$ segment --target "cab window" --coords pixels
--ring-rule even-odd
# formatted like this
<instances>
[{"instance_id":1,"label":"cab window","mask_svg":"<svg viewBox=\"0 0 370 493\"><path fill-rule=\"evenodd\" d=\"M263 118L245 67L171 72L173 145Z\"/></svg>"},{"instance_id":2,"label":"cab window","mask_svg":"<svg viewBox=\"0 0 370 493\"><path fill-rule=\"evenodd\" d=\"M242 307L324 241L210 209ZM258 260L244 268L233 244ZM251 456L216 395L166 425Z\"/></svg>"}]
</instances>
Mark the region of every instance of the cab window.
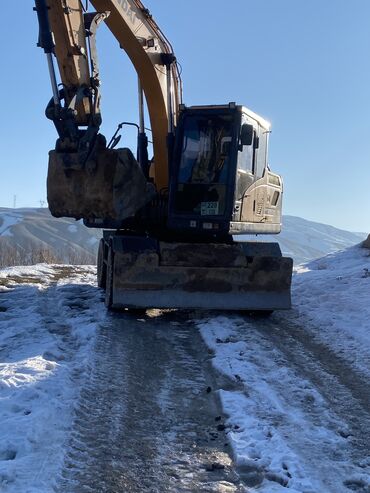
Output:
<instances>
[{"instance_id":1,"label":"cab window","mask_svg":"<svg viewBox=\"0 0 370 493\"><path fill-rule=\"evenodd\" d=\"M260 127L259 143L257 151L256 168L256 174L258 178L262 177L264 170L266 166L266 150L268 133L262 128Z\"/></svg>"},{"instance_id":2,"label":"cab window","mask_svg":"<svg viewBox=\"0 0 370 493\"><path fill-rule=\"evenodd\" d=\"M254 138L253 141L251 145L244 145L242 149L238 151L238 169L239 169L246 172L254 173Z\"/></svg>"}]
</instances>

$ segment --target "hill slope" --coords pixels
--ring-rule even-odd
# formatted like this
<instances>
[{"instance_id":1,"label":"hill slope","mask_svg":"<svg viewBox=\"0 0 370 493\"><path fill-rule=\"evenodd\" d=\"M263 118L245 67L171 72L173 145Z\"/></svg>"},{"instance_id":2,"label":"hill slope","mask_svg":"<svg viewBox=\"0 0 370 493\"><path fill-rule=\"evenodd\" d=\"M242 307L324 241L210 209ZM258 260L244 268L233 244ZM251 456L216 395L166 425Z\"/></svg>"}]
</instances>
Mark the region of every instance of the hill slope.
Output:
<instances>
[{"instance_id":1,"label":"hill slope","mask_svg":"<svg viewBox=\"0 0 370 493\"><path fill-rule=\"evenodd\" d=\"M43 261L50 261L70 263L95 263L96 252L99 238L101 234L100 230L86 228L81 222L66 218L57 219L52 217L48 209L42 208L36 208L12 209L0 208L0 265L10 265L16 263L33 263Z\"/></svg>"},{"instance_id":2,"label":"hill slope","mask_svg":"<svg viewBox=\"0 0 370 493\"><path fill-rule=\"evenodd\" d=\"M14 209L0 208L0 265L27 264L48 261L71 263L95 263L98 241L101 235L101 231L87 228L80 221L64 218L57 219L52 217L48 209L44 208L34 208ZM257 237L262 241L278 241L284 254L293 257L296 264L311 260L351 246L365 239L365 234L348 232L334 227L292 216L284 216L283 232L276 236Z\"/></svg>"},{"instance_id":3,"label":"hill slope","mask_svg":"<svg viewBox=\"0 0 370 493\"><path fill-rule=\"evenodd\" d=\"M278 241L284 254L293 257L296 264L303 263L352 246L366 239L366 233L355 233L336 228L332 226L306 220L302 218L293 216L284 216L283 221L283 229L281 234L274 236L274 240Z\"/></svg>"}]
</instances>

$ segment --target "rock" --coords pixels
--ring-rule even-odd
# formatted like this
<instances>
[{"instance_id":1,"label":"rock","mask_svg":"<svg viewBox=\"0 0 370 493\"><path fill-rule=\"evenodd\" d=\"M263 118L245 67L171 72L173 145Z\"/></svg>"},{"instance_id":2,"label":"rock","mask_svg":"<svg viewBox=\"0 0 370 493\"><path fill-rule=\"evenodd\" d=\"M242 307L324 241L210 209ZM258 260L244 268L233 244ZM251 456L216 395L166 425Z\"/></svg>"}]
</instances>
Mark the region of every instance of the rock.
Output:
<instances>
[{"instance_id":1,"label":"rock","mask_svg":"<svg viewBox=\"0 0 370 493\"><path fill-rule=\"evenodd\" d=\"M230 338L228 337L224 339L225 340L218 338L216 338L216 343L219 344L227 344L231 342Z\"/></svg>"},{"instance_id":2,"label":"rock","mask_svg":"<svg viewBox=\"0 0 370 493\"><path fill-rule=\"evenodd\" d=\"M339 430L338 432L340 436L346 439L350 437L351 435L351 433L347 430Z\"/></svg>"},{"instance_id":3,"label":"rock","mask_svg":"<svg viewBox=\"0 0 370 493\"><path fill-rule=\"evenodd\" d=\"M367 238L362 244L361 246L364 248L370 249L370 233Z\"/></svg>"},{"instance_id":4,"label":"rock","mask_svg":"<svg viewBox=\"0 0 370 493\"><path fill-rule=\"evenodd\" d=\"M211 472L213 471L226 469L224 468L226 467L222 464L217 462L213 462L215 463L208 464L205 466L206 470Z\"/></svg>"}]
</instances>

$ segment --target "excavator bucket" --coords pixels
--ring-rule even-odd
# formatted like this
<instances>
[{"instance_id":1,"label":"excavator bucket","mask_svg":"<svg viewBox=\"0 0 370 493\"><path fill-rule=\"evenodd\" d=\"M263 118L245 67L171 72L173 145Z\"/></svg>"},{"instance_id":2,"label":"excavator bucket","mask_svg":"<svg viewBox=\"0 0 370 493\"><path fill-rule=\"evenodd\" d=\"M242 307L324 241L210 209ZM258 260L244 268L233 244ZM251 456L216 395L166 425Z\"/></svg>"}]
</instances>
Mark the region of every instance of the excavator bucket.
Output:
<instances>
[{"instance_id":1,"label":"excavator bucket","mask_svg":"<svg viewBox=\"0 0 370 493\"><path fill-rule=\"evenodd\" d=\"M121 237L115 237L108 265L106 293L107 306L114 308L181 308L271 311L277 309L289 309L291 305L290 290L292 271L292 259L282 257L278 244L266 243L200 244L171 243L157 242L152 239Z\"/></svg>"},{"instance_id":2,"label":"excavator bucket","mask_svg":"<svg viewBox=\"0 0 370 493\"><path fill-rule=\"evenodd\" d=\"M96 159L82 167L78 161L78 154L50 151L47 184L49 209L54 217L72 217L78 219L84 219L93 221L99 219L118 221L134 215L141 208L151 200L155 193L154 186L147 181L139 165L129 149L105 149L97 153Z\"/></svg>"}]
</instances>

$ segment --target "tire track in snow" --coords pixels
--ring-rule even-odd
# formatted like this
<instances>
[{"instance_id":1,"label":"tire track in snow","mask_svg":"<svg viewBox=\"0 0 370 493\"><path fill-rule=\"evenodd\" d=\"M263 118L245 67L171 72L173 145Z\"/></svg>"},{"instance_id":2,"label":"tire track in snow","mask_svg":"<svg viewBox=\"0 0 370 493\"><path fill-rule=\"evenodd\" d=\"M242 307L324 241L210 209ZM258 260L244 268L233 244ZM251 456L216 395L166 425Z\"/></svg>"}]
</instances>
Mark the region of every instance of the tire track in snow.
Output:
<instances>
[{"instance_id":1,"label":"tire track in snow","mask_svg":"<svg viewBox=\"0 0 370 493\"><path fill-rule=\"evenodd\" d=\"M85 359L89 352L90 342L94 335L96 314L91 306L100 294L92 284L92 268L84 268L40 265L32 267L18 267L6 269L0 278L2 311L0 319L1 383L1 400L0 490L5 492L22 491L44 493L52 491L54 481L63 464L64 452L63 446L71 421L74 403L78 394L77 389L83 379ZM86 306L74 317L69 317L71 297L75 299L86 298Z\"/></svg>"},{"instance_id":2,"label":"tire track in snow","mask_svg":"<svg viewBox=\"0 0 370 493\"><path fill-rule=\"evenodd\" d=\"M82 391L61 481L57 489L58 493L91 492L107 493L130 492L233 492L244 491L234 470L227 449L224 433L217 430L219 409L214 394L206 392L207 386L213 385L206 350L196 329L190 324L181 325L176 315L152 312L142 320L126 314L108 316L106 322L101 324L94 359L91 363L89 383Z\"/></svg>"},{"instance_id":3,"label":"tire track in snow","mask_svg":"<svg viewBox=\"0 0 370 493\"><path fill-rule=\"evenodd\" d=\"M202 334L210 348L215 351L214 365L222 373L229 376L232 385L222 395L222 402L230 417L228 421L229 426L239 425L237 432L230 433L241 462L247 461L248 468L247 473L259 482L262 491L270 492L271 485L265 481L281 481L282 486L295 488L299 491L353 491L368 493L370 485L370 460L369 453L370 415L367 405L369 383L328 348L315 341L305 328L291 321L289 314L276 314L269 320L233 316L212 318L198 321ZM301 479L312 480L312 486L304 488ZM242 392L237 391L241 383L244 388Z\"/></svg>"},{"instance_id":4,"label":"tire track in snow","mask_svg":"<svg viewBox=\"0 0 370 493\"><path fill-rule=\"evenodd\" d=\"M276 322L272 319L258 326L258 330L271 340L274 344L285 356L292 366L294 366L315 385L330 405L331 410L347 423L348 431L344 433L349 437L354 461L361 461L368 456L370 460L370 382L349 365L347 360L341 358L326 345L318 341L299 324L283 315L279 314L276 317Z\"/></svg>"}]
</instances>

